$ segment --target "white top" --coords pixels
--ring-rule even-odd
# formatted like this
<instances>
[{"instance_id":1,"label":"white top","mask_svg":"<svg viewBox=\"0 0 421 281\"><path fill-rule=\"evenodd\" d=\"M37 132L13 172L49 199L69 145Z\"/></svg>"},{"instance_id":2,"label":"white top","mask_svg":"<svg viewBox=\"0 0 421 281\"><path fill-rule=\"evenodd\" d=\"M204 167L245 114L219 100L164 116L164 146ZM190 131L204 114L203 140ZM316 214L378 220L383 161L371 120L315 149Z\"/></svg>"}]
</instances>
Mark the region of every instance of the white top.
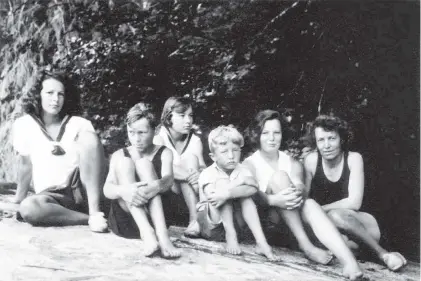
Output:
<instances>
[{"instance_id":1,"label":"white top","mask_svg":"<svg viewBox=\"0 0 421 281\"><path fill-rule=\"evenodd\" d=\"M162 126L159 131L158 135L162 140L164 145L172 151L173 155L173 163L174 165L178 165L181 161L182 155L196 155L199 160L201 156L197 154L197 148L201 143L200 137L196 136L192 131L187 137L187 141L183 150L181 154L178 153L174 145L169 132L164 126Z\"/></svg>"},{"instance_id":2,"label":"white top","mask_svg":"<svg viewBox=\"0 0 421 281\"><path fill-rule=\"evenodd\" d=\"M240 176L245 177L253 177L253 176L249 169L242 164L238 164L234 170L229 175L224 171L218 167L216 163L213 164L203 170L199 176L198 181L200 202L196 205L198 212L207 201L207 197L204 191L204 189L207 185L216 183L218 180L225 179L229 180L230 182L236 179ZM212 192L208 188L207 192ZM213 188L218 188L218 186L214 186Z\"/></svg>"},{"instance_id":3,"label":"white top","mask_svg":"<svg viewBox=\"0 0 421 281\"><path fill-rule=\"evenodd\" d=\"M38 193L52 186L65 184L69 176L79 165L79 153L76 145L75 140L80 132L85 131L95 132L91 122L81 117L74 116L70 118L60 142L55 142L51 141L45 136L37 122L29 115L25 115L15 120L13 127L13 146L18 153L24 156L29 156L32 164L32 176L35 192ZM51 153L54 144L59 144L64 150L66 154L60 155L54 155Z\"/></svg>"},{"instance_id":4,"label":"white top","mask_svg":"<svg viewBox=\"0 0 421 281\"><path fill-rule=\"evenodd\" d=\"M256 173L256 179L258 183L259 188L262 192L266 192L268 184L271 178L276 171L271 167L261 155L260 151L258 150L250 156L245 159L245 161L250 161L253 165L255 169ZM293 159L288 155L282 151L278 151L278 167L279 171L283 171L287 173L292 181L291 172L291 168Z\"/></svg>"}]
</instances>

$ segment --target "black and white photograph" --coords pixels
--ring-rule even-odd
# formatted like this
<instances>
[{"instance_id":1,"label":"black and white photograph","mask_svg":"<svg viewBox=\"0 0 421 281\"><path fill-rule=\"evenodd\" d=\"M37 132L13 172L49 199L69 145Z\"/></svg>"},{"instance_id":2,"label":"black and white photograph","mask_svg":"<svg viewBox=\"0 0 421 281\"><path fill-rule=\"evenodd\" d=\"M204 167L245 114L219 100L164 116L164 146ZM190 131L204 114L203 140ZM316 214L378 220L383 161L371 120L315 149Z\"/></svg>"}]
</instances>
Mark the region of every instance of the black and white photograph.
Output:
<instances>
[{"instance_id":1,"label":"black and white photograph","mask_svg":"<svg viewBox=\"0 0 421 281\"><path fill-rule=\"evenodd\" d=\"M415 0L402 1L360 0L202 0L0 0L0 281L36 280L41 281L241 280L321 281L348 280L371 281L420 281L420 2Z\"/></svg>"}]
</instances>

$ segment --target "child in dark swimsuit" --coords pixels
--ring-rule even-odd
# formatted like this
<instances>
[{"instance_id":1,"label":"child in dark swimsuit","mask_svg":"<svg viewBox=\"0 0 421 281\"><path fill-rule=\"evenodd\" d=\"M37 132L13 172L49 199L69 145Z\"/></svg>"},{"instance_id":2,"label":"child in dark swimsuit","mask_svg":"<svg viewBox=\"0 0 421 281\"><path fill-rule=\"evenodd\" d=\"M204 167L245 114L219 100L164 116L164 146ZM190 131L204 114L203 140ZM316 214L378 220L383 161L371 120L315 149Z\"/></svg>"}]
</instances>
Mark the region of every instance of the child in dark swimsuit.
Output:
<instances>
[{"instance_id":1,"label":"child in dark swimsuit","mask_svg":"<svg viewBox=\"0 0 421 281\"><path fill-rule=\"evenodd\" d=\"M117 235L128 238L140 237L144 242L144 256L151 256L160 249L163 258L174 258L180 256L180 251L174 247L169 238L160 194L164 193L170 189L173 183L172 158L172 152L167 148L153 144L153 139L157 122L155 117L151 110L142 103L138 103L129 110L126 120L128 136L131 146L116 151L111 157L110 168L104 188L105 196L112 200L109 221L111 230ZM149 222L149 215L153 223L153 228Z\"/></svg>"}]
</instances>

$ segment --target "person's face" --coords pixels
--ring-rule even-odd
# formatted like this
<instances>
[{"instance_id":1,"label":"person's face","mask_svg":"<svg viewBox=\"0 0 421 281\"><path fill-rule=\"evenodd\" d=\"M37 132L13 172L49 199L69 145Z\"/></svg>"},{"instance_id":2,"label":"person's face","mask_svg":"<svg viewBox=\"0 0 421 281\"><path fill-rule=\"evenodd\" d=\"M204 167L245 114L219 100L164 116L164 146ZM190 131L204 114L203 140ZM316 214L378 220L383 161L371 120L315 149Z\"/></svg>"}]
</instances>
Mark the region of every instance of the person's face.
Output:
<instances>
[{"instance_id":1,"label":"person's face","mask_svg":"<svg viewBox=\"0 0 421 281\"><path fill-rule=\"evenodd\" d=\"M217 164L219 168L223 169L226 172L230 172L235 169L238 164L240 160L241 154L241 147L231 141L229 141L224 144L219 144L215 146L213 153L210 153L212 160Z\"/></svg>"},{"instance_id":2,"label":"person's face","mask_svg":"<svg viewBox=\"0 0 421 281\"><path fill-rule=\"evenodd\" d=\"M155 130L151 127L149 122L146 118L142 118L138 120L127 126L128 138L132 146L133 146L140 151L144 151L148 148L153 144L153 138L155 134Z\"/></svg>"},{"instance_id":3,"label":"person's face","mask_svg":"<svg viewBox=\"0 0 421 281\"><path fill-rule=\"evenodd\" d=\"M64 85L59 81L50 77L49 79L42 81L42 87L40 95L41 97L41 105L44 112L51 115L56 115L60 112L63 107L65 98L65 92Z\"/></svg>"},{"instance_id":4,"label":"person's face","mask_svg":"<svg viewBox=\"0 0 421 281\"><path fill-rule=\"evenodd\" d=\"M327 131L322 128L318 127L314 130L317 147L318 149L323 158L328 160L333 159L339 156L342 151L341 146L341 140L339 135L338 132L334 131Z\"/></svg>"},{"instance_id":5,"label":"person's face","mask_svg":"<svg viewBox=\"0 0 421 281\"><path fill-rule=\"evenodd\" d=\"M171 120L172 124L171 128L175 131L182 134L188 134L190 131L192 127L193 123L193 111L191 105L185 112L179 113L173 111Z\"/></svg>"},{"instance_id":6,"label":"person's face","mask_svg":"<svg viewBox=\"0 0 421 281\"><path fill-rule=\"evenodd\" d=\"M269 153L277 152L279 149L281 144L282 138L281 124L279 120L277 119L273 119L271 120L267 120L264 125L263 128L262 132L260 136L260 150Z\"/></svg>"}]
</instances>

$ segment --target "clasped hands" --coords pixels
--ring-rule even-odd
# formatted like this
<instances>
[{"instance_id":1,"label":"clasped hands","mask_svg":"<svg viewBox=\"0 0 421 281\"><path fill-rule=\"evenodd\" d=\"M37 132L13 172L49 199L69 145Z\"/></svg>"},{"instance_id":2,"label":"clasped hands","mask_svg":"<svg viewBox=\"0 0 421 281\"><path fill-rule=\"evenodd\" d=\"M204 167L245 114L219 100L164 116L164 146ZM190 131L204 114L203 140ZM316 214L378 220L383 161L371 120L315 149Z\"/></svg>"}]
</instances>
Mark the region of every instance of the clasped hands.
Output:
<instances>
[{"instance_id":1,"label":"clasped hands","mask_svg":"<svg viewBox=\"0 0 421 281\"><path fill-rule=\"evenodd\" d=\"M301 206L303 202L303 193L301 189L296 187L292 184L287 188L282 190L275 194L269 195L268 198L268 202L270 206L278 207L283 209L292 210L297 208Z\"/></svg>"},{"instance_id":2,"label":"clasped hands","mask_svg":"<svg viewBox=\"0 0 421 281\"><path fill-rule=\"evenodd\" d=\"M156 196L159 192L159 188L150 184L147 182L138 182L129 184L124 187L124 191L122 193L122 198L127 204L131 206L138 207L145 205L149 200Z\"/></svg>"}]
</instances>

